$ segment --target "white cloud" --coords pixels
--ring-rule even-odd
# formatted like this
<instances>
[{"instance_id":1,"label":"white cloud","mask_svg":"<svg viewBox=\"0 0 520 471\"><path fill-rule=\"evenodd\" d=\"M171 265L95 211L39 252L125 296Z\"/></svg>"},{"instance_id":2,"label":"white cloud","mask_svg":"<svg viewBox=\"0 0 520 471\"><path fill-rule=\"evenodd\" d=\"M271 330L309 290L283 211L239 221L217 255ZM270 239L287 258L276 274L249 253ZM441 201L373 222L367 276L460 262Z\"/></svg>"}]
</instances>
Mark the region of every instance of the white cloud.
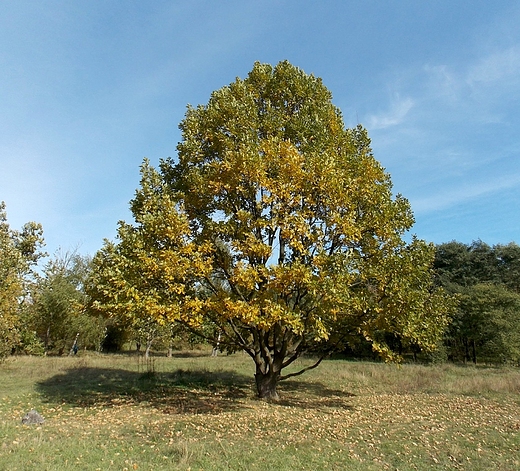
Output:
<instances>
[{"instance_id":1,"label":"white cloud","mask_svg":"<svg viewBox=\"0 0 520 471\"><path fill-rule=\"evenodd\" d=\"M487 195L510 189L520 185L520 174L516 174L508 177L500 177L485 183L475 183L467 185L452 187L445 191L441 192L425 197L415 199L411 198L412 206L414 212L424 214L446 209L478 198Z\"/></svg>"},{"instance_id":2,"label":"white cloud","mask_svg":"<svg viewBox=\"0 0 520 471\"><path fill-rule=\"evenodd\" d=\"M483 58L468 70L467 82L471 85L476 86L490 84L497 84L500 82L509 82L520 83L520 45L515 45L507 49L495 52Z\"/></svg>"},{"instance_id":3,"label":"white cloud","mask_svg":"<svg viewBox=\"0 0 520 471\"><path fill-rule=\"evenodd\" d=\"M389 110L379 114L368 116L368 128L372 130L384 129L401 124L404 120L409 112L414 106L414 100L408 98L400 99L398 95L392 103Z\"/></svg>"},{"instance_id":4,"label":"white cloud","mask_svg":"<svg viewBox=\"0 0 520 471\"><path fill-rule=\"evenodd\" d=\"M426 88L425 92L429 98L436 100L443 100L449 106L460 106L461 101L465 96L469 94L468 86L464 73L462 75L449 66L445 64L434 65L426 64L421 71L427 76L424 81Z\"/></svg>"}]
</instances>

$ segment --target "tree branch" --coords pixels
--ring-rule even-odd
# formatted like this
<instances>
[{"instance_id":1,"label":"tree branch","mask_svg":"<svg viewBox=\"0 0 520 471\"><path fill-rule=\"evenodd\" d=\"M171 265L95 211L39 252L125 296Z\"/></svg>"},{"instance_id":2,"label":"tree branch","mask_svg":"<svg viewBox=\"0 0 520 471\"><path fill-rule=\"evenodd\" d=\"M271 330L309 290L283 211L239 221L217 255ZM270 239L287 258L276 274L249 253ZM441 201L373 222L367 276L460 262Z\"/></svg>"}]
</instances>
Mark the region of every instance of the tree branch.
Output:
<instances>
[{"instance_id":1,"label":"tree branch","mask_svg":"<svg viewBox=\"0 0 520 471\"><path fill-rule=\"evenodd\" d=\"M297 372L288 374L286 375L280 376L279 381L287 379L291 377L298 376L304 373L305 372L315 368L319 366L319 365L322 361L327 355L322 355L316 363Z\"/></svg>"}]
</instances>

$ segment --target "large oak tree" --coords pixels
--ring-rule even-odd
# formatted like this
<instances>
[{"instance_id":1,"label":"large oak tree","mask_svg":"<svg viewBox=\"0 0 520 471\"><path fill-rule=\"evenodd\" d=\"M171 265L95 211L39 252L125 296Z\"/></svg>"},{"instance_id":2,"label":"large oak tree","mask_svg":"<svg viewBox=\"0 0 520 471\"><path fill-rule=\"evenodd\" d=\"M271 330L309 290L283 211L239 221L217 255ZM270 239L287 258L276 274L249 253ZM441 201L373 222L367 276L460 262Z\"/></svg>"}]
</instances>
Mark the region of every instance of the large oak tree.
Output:
<instances>
[{"instance_id":1,"label":"large oak tree","mask_svg":"<svg viewBox=\"0 0 520 471\"><path fill-rule=\"evenodd\" d=\"M278 382L302 371L282 372L305 352L341 350L352 337L361 335L373 342L373 348L389 358L393 354L383 340L388 332L406 342L432 349L446 326L448 302L443 293L432 288L430 267L435 248L411 236L408 244L403 238L414 222L408 201L399 195L394 196L389 175L373 157L366 130L360 126L346 130L340 112L322 81L283 61L275 67L257 62L248 76L214 92L206 106L189 107L181 125L182 141L178 146L178 158L163 160L158 171L143 163L141 184L131 205L136 224L120 223L117 243L107 242L94 261L98 268L91 285L94 304L102 310L133 316L151 316L163 322L178 321L203 334L213 329L221 334L220 349L243 350L255 361L258 396L276 399Z\"/></svg>"}]
</instances>

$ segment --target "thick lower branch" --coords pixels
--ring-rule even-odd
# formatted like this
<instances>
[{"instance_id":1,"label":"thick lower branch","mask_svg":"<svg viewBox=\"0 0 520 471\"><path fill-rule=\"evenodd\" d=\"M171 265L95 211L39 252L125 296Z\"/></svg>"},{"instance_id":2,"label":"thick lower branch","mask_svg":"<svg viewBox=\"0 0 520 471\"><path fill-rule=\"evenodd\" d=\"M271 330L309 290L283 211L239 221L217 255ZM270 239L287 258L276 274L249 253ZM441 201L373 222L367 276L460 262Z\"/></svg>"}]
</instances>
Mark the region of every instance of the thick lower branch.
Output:
<instances>
[{"instance_id":1,"label":"thick lower branch","mask_svg":"<svg viewBox=\"0 0 520 471\"><path fill-rule=\"evenodd\" d=\"M298 376L302 374L307 371L311 370L319 366L320 364L327 355L325 355L320 357L318 361L312 365L301 370L297 372L284 375L279 377L279 381L287 379L291 377Z\"/></svg>"}]
</instances>

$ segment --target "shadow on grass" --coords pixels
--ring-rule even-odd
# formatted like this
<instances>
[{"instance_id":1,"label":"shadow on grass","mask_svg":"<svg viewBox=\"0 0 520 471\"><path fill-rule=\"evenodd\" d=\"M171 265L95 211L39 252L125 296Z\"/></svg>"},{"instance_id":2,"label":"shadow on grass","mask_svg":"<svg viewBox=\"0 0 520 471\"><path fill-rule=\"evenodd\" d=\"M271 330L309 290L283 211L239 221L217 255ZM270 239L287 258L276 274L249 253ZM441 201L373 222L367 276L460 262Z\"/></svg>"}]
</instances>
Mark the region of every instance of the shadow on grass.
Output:
<instances>
[{"instance_id":1,"label":"shadow on grass","mask_svg":"<svg viewBox=\"0 0 520 471\"><path fill-rule=\"evenodd\" d=\"M324 408L347 409L351 410L352 406L348 403L348 399L356 395L341 390L331 389L319 382L308 382L293 380L291 381L280 381L278 388L281 398L279 404L293 407L297 407L305 409L319 409Z\"/></svg>"},{"instance_id":2,"label":"shadow on grass","mask_svg":"<svg viewBox=\"0 0 520 471\"><path fill-rule=\"evenodd\" d=\"M253 378L230 371L185 370L181 369L171 372L138 372L115 368L75 367L37 383L37 390L48 403L68 405L75 407L112 407L127 404L143 404L157 409L169 414L218 413L247 407L245 400L256 398ZM308 409L317 408L351 408L346 401L353 395L343 391L330 389L321 383L298 381L282 381L279 386L281 397L279 405Z\"/></svg>"},{"instance_id":3,"label":"shadow on grass","mask_svg":"<svg viewBox=\"0 0 520 471\"><path fill-rule=\"evenodd\" d=\"M226 410L231 410L242 407L243 399L252 395L251 378L229 371L187 371L180 369L171 373L155 372L142 373L121 369L81 367L68 369L64 373L56 375L38 383L37 390L47 402L82 407L98 406L105 407L117 406L123 404L145 404L168 413L216 413Z\"/></svg>"},{"instance_id":4,"label":"shadow on grass","mask_svg":"<svg viewBox=\"0 0 520 471\"><path fill-rule=\"evenodd\" d=\"M204 358L208 357L211 353L211 349L208 350L182 350L174 351L170 354L171 358ZM144 357L144 352L135 350L123 350L116 353L108 353L108 355L115 355L125 357ZM149 354L150 358L167 358L168 356L166 352L156 351L150 351Z\"/></svg>"}]
</instances>

